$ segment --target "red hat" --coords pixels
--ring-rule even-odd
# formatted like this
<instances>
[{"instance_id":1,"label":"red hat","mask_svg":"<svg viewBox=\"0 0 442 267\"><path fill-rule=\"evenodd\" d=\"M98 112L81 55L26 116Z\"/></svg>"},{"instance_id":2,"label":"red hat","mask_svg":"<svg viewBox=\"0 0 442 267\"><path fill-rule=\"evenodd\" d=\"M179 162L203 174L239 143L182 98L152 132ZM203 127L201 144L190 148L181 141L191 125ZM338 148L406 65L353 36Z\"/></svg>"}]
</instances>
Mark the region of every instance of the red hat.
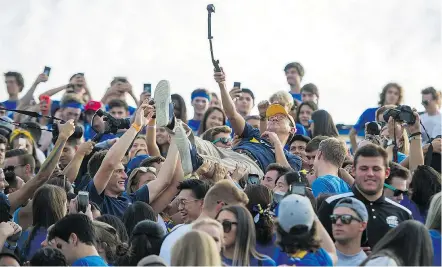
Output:
<instances>
[{"instance_id":1,"label":"red hat","mask_svg":"<svg viewBox=\"0 0 442 267\"><path fill-rule=\"evenodd\" d=\"M85 111L91 110L95 112L96 111L102 107L102 106L101 102L97 101L90 100L86 105L85 107Z\"/></svg>"}]
</instances>

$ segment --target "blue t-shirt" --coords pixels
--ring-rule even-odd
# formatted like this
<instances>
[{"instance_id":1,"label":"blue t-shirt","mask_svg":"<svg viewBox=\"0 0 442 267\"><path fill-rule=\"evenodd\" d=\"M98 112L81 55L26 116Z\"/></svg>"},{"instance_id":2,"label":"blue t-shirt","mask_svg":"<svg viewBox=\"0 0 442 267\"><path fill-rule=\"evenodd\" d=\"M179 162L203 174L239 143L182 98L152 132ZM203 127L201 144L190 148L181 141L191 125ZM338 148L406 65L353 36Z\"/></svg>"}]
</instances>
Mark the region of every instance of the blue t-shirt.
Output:
<instances>
[{"instance_id":1,"label":"blue t-shirt","mask_svg":"<svg viewBox=\"0 0 442 267\"><path fill-rule=\"evenodd\" d=\"M276 264L274 260L273 260L269 257L265 255L263 255L264 257L264 259L260 260L252 256L250 256L250 266L276 266ZM226 264L225 265L229 266L233 266L233 261L230 259L224 258L226 257L222 256L222 262ZM261 260L261 264L259 263Z\"/></svg>"},{"instance_id":2,"label":"blue t-shirt","mask_svg":"<svg viewBox=\"0 0 442 267\"><path fill-rule=\"evenodd\" d=\"M18 101L16 100L7 100L1 103L5 106L6 109L16 109ZM13 117L14 113L10 111L7 111L7 116L12 119L13 119Z\"/></svg>"},{"instance_id":3,"label":"blue t-shirt","mask_svg":"<svg viewBox=\"0 0 442 267\"><path fill-rule=\"evenodd\" d=\"M377 107L375 108L369 108L364 111L360 116L357 122L356 123L353 127L358 133L360 130L364 130L365 132L365 124L368 122L375 121L376 119L376 110L379 108Z\"/></svg>"},{"instance_id":4,"label":"blue t-shirt","mask_svg":"<svg viewBox=\"0 0 442 267\"><path fill-rule=\"evenodd\" d=\"M42 227L36 231L36 232L33 237L33 239L28 242L29 235L32 231L29 229L23 232L18 241L17 240L17 245L20 249L21 255L21 257L27 260L28 261L34 256L35 252L41 248L41 243L46 239L47 233L47 229ZM25 245L28 243L26 251L25 249Z\"/></svg>"},{"instance_id":5,"label":"blue t-shirt","mask_svg":"<svg viewBox=\"0 0 442 267\"><path fill-rule=\"evenodd\" d=\"M351 188L350 187L345 181L338 177L333 175L323 175L325 176L320 176L312 182L312 190L314 197L316 197L321 194L325 193L340 194L344 193L351 192Z\"/></svg>"},{"instance_id":6,"label":"blue t-shirt","mask_svg":"<svg viewBox=\"0 0 442 267\"><path fill-rule=\"evenodd\" d=\"M195 135L197 135L200 125L201 121L196 120L192 120L192 119L188 121L188 125Z\"/></svg>"},{"instance_id":7,"label":"blue t-shirt","mask_svg":"<svg viewBox=\"0 0 442 267\"><path fill-rule=\"evenodd\" d=\"M71 265L73 266L108 266L108 264L99 256L86 256L86 257L78 259Z\"/></svg>"},{"instance_id":8,"label":"blue t-shirt","mask_svg":"<svg viewBox=\"0 0 442 267\"><path fill-rule=\"evenodd\" d=\"M91 201L97 204L100 208L103 214L107 214L114 215L121 218L129 205L136 201L141 201L149 204L149 191L147 185L143 186L135 192L129 195L125 192L121 193L123 194L117 198L106 196L104 192L100 195L97 191L94 184L93 180L91 180L86 188L89 193L89 197Z\"/></svg>"},{"instance_id":9,"label":"blue t-shirt","mask_svg":"<svg viewBox=\"0 0 442 267\"><path fill-rule=\"evenodd\" d=\"M135 113L136 109L135 107L129 106L128 105L128 110L130 115L133 115ZM107 105L106 104L105 109L108 113L109 109L109 106Z\"/></svg>"},{"instance_id":10,"label":"blue t-shirt","mask_svg":"<svg viewBox=\"0 0 442 267\"><path fill-rule=\"evenodd\" d=\"M426 219L420 211L416 204L411 200L407 194L405 194L404 193L403 198L400 203L400 204L408 209L412 212L412 216L414 220L420 221L421 223L425 224Z\"/></svg>"},{"instance_id":11,"label":"blue t-shirt","mask_svg":"<svg viewBox=\"0 0 442 267\"><path fill-rule=\"evenodd\" d=\"M434 254L433 262L433 266L441 266L441 233L436 230L432 229L428 231L429 232L432 242Z\"/></svg>"},{"instance_id":12,"label":"blue t-shirt","mask_svg":"<svg viewBox=\"0 0 442 267\"><path fill-rule=\"evenodd\" d=\"M275 261L277 265L302 266L333 266L332 260L328 253L322 248L320 248L315 252L300 251L293 255L289 255L283 252L281 252Z\"/></svg>"},{"instance_id":13,"label":"blue t-shirt","mask_svg":"<svg viewBox=\"0 0 442 267\"><path fill-rule=\"evenodd\" d=\"M290 90L289 92L292 96L294 100L297 100L302 102L302 95L299 93L292 93Z\"/></svg>"},{"instance_id":14,"label":"blue t-shirt","mask_svg":"<svg viewBox=\"0 0 442 267\"><path fill-rule=\"evenodd\" d=\"M296 123L296 134L307 136L309 136L308 132L307 131L303 125L298 123Z\"/></svg>"},{"instance_id":15,"label":"blue t-shirt","mask_svg":"<svg viewBox=\"0 0 442 267\"><path fill-rule=\"evenodd\" d=\"M232 149L237 150L243 150L247 151L256 159L258 166L260 166L261 170L265 171L268 165L276 162L276 159L274 151L274 147L266 140L260 138L260 134L259 129L253 128L249 123L245 123L244 131L240 137L241 139L237 146ZM288 162L293 170L298 171L301 169L302 163L301 159L297 156L290 153L284 149L284 153Z\"/></svg>"}]
</instances>

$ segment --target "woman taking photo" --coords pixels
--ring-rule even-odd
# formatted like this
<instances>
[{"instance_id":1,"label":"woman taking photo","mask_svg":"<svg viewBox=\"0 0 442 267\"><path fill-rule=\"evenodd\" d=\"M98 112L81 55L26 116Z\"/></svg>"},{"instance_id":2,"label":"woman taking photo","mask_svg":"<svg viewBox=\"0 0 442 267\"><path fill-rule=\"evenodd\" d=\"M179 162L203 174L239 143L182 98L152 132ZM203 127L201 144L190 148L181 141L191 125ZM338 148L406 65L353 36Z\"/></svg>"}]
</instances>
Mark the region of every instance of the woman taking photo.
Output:
<instances>
[{"instance_id":1,"label":"woman taking photo","mask_svg":"<svg viewBox=\"0 0 442 267\"><path fill-rule=\"evenodd\" d=\"M201 121L200 127L198 131L198 135L200 135L206 131L207 130L214 127L226 125L227 118L224 112L221 108L214 106L215 107L210 107L205 113Z\"/></svg>"},{"instance_id":2,"label":"woman taking photo","mask_svg":"<svg viewBox=\"0 0 442 267\"><path fill-rule=\"evenodd\" d=\"M215 219L222 224L224 231L224 248L221 255L223 263L229 266L275 266L275 262L271 258L256 251L256 237L254 221L249 211L244 206L225 206L218 214Z\"/></svg>"},{"instance_id":3,"label":"woman taking photo","mask_svg":"<svg viewBox=\"0 0 442 267\"><path fill-rule=\"evenodd\" d=\"M409 220L399 224L398 226L390 230L374 247L371 254L367 258L360 266L430 266L433 262L433 250L431 240L428 231L422 223L413 220ZM412 238L412 242L410 242L410 238Z\"/></svg>"}]
</instances>

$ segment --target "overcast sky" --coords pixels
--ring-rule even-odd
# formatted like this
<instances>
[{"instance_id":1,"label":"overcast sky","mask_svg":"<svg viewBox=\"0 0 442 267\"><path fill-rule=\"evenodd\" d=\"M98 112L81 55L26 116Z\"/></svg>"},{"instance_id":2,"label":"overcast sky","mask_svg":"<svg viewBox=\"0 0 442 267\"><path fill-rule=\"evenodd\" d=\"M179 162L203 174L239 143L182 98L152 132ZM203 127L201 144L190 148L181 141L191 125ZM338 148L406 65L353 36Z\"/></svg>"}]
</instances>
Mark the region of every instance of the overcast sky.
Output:
<instances>
[{"instance_id":1,"label":"overcast sky","mask_svg":"<svg viewBox=\"0 0 442 267\"><path fill-rule=\"evenodd\" d=\"M305 69L304 83L314 82L320 90L320 107L327 110L333 115L335 122L354 123L363 109L376 105L380 89L390 81L399 82L405 89L405 103L421 109L420 90L428 85L442 89L440 3L436 0L392 0L274 1L219 0L211 2L217 7L213 18L214 53L226 71L228 84L238 81L254 91L258 100L268 98L272 92L288 88L283 71L285 64L292 61L301 62ZM173 92L181 93L189 104L191 91L199 86L218 91L213 78L207 36L207 5L211 1L187 0L152 1L148 0L26 0L14 1L0 0L0 71L17 70L24 75L27 89L46 64L53 68L48 83L39 86L37 93L67 83L73 72L84 72L94 98L100 98L113 76L128 76L137 94L141 92L143 83L155 83L162 79L170 80ZM7 99L5 87L0 87L0 99Z\"/></svg>"}]
</instances>

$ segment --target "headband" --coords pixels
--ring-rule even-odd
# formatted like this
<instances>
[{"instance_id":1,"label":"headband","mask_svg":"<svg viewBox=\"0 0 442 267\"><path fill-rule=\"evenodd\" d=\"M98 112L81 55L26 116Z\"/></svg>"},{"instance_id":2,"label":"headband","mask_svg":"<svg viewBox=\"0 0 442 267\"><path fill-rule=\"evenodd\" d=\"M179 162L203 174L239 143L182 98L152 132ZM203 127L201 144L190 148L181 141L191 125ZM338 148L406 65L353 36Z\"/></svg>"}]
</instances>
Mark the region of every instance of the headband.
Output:
<instances>
[{"instance_id":1,"label":"headband","mask_svg":"<svg viewBox=\"0 0 442 267\"><path fill-rule=\"evenodd\" d=\"M196 97L200 97L208 99L210 102L210 98L209 94L208 94L205 92L194 92L193 94L192 92L191 98L192 102Z\"/></svg>"},{"instance_id":2,"label":"headband","mask_svg":"<svg viewBox=\"0 0 442 267\"><path fill-rule=\"evenodd\" d=\"M10 143L16 138L21 135L25 136L28 139L33 143L34 143L34 140L32 136L29 131L19 129L15 129L11 134L9 140Z\"/></svg>"},{"instance_id":3,"label":"headband","mask_svg":"<svg viewBox=\"0 0 442 267\"><path fill-rule=\"evenodd\" d=\"M76 108L81 109L82 112L84 108L84 107L81 103L73 101L71 101L66 103L65 103L60 106L62 108Z\"/></svg>"}]
</instances>

